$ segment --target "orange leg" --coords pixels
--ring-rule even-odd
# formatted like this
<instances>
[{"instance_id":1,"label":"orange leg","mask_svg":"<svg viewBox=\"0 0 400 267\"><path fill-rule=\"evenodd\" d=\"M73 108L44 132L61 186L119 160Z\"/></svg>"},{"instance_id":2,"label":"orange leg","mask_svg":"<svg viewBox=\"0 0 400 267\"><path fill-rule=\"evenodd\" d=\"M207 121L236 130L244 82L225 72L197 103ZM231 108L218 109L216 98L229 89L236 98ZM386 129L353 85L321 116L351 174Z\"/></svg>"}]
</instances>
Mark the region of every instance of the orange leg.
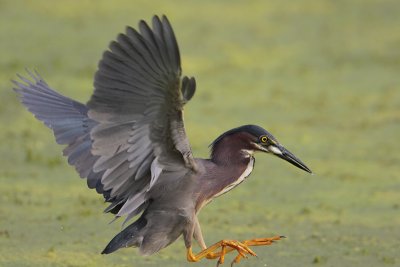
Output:
<instances>
[{"instance_id":1,"label":"orange leg","mask_svg":"<svg viewBox=\"0 0 400 267\"><path fill-rule=\"evenodd\" d=\"M249 254L253 256L257 255L246 245L238 241L230 240L222 240L202 251L196 255L193 254L191 246L187 250L187 258L189 262L196 262L201 260L201 259L206 257L212 259L219 257L218 265L224 263L225 254L231 251L235 250L243 257L247 257L246 254ZM221 248L221 251L217 253L213 252L219 248Z\"/></svg>"},{"instance_id":2,"label":"orange leg","mask_svg":"<svg viewBox=\"0 0 400 267\"><path fill-rule=\"evenodd\" d=\"M188 248L187 253L187 257L188 261L192 262L196 262L201 260L202 258L213 259L219 258L217 266L224 263L225 259L225 255L230 252L236 250L238 253L231 265L235 263L239 263L242 258L248 258L247 253L253 256L257 255L248 246L257 246L270 245L274 242L284 238L284 236L276 236L271 238L260 238L248 240L242 242L231 240L222 240L207 248L202 251L196 255L193 254L191 247ZM222 248L219 252L215 252L218 248Z\"/></svg>"},{"instance_id":3,"label":"orange leg","mask_svg":"<svg viewBox=\"0 0 400 267\"><path fill-rule=\"evenodd\" d=\"M260 238L248 240L243 241L242 243L248 246L259 246L272 245L273 243L274 242L283 239L281 238L285 238L285 236L274 236L276 237L266 238ZM243 258L242 255L238 254L233 261L232 260L231 266L236 263L239 263L242 258Z\"/></svg>"}]
</instances>

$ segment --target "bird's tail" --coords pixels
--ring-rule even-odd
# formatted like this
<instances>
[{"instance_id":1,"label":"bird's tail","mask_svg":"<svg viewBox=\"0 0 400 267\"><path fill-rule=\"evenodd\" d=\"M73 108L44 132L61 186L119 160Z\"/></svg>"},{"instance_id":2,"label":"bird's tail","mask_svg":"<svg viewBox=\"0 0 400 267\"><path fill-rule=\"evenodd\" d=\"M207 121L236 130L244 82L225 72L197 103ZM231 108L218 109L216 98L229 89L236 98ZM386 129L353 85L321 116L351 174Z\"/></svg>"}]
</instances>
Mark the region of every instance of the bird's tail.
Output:
<instances>
[{"instance_id":1,"label":"bird's tail","mask_svg":"<svg viewBox=\"0 0 400 267\"><path fill-rule=\"evenodd\" d=\"M147 221L142 215L139 219L132 224L127 227L113 238L102 252L102 254L109 254L121 248L126 247L139 247L143 238L140 234L140 230L141 230L146 226L147 222Z\"/></svg>"}]
</instances>

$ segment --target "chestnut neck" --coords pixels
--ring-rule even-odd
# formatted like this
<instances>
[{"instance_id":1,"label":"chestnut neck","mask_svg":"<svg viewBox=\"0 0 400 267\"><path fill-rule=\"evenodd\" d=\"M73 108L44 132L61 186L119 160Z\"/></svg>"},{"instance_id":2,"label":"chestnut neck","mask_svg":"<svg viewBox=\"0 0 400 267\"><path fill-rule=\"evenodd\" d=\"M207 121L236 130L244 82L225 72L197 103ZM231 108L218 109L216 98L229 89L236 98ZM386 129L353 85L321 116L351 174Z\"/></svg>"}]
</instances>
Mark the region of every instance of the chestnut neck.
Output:
<instances>
[{"instance_id":1,"label":"chestnut neck","mask_svg":"<svg viewBox=\"0 0 400 267\"><path fill-rule=\"evenodd\" d=\"M237 133L230 135L226 136L213 145L211 151L211 161L218 165L225 165L223 166L242 164L247 164L251 157L254 150L250 145L249 140L249 133Z\"/></svg>"}]
</instances>

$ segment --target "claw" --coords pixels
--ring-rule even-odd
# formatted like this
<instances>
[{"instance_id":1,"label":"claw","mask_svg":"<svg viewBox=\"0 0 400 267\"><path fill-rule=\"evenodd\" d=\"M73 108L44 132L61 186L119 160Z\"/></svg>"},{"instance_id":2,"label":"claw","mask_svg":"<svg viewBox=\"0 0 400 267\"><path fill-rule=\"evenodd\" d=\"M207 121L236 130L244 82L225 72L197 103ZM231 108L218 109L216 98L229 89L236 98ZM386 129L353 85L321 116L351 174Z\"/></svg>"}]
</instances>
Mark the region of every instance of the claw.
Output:
<instances>
[{"instance_id":1,"label":"claw","mask_svg":"<svg viewBox=\"0 0 400 267\"><path fill-rule=\"evenodd\" d=\"M236 263L239 263L242 257L241 255L237 255L233 261L231 263L231 267L234 267L232 266Z\"/></svg>"},{"instance_id":2,"label":"claw","mask_svg":"<svg viewBox=\"0 0 400 267\"><path fill-rule=\"evenodd\" d=\"M200 252L199 254L195 255L192 252L191 247L189 247L187 253L187 257L189 261L196 262L204 258L210 259L214 259L218 258L217 263L217 267L224 263L226 254L232 251L236 251L238 254L231 263L231 267L236 263L240 262L242 258L248 258L248 254L249 255L257 257L257 254L248 246L257 246L270 245L279 240L286 237L284 236L277 236L270 238L260 238L242 241L242 242L234 240L222 240L207 248ZM221 250L217 252L213 252L219 248L221 248Z\"/></svg>"}]
</instances>

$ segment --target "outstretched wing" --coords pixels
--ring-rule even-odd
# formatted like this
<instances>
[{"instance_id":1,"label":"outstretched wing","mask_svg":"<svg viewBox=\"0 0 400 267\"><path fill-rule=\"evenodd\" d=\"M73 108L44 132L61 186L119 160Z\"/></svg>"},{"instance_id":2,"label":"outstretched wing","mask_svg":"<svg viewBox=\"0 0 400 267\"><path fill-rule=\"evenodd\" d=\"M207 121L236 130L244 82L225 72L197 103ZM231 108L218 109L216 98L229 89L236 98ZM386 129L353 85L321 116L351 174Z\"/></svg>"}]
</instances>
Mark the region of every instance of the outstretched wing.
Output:
<instances>
[{"instance_id":1,"label":"outstretched wing","mask_svg":"<svg viewBox=\"0 0 400 267\"><path fill-rule=\"evenodd\" d=\"M100 178L105 190L110 190L110 198L114 201L109 210L118 208L118 216L129 214L129 218L139 212L148 201L148 196L161 174L165 172L173 172L182 173L195 171L196 167L188 140L186 136L183 121L183 105L193 96L195 89L195 82L193 78L181 77L180 56L178 46L171 25L165 16L160 19L154 15L152 22L152 30L143 20L139 24L139 32L132 28L128 27L125 34L121 34L109 46L110 50L105 52L99 64L94 83L95 90L87 105L89 109L88 116L98 123L91 131L90 135L93 142L91 151L94 156L98 157L93 168L95 172L105 172Z\"/></svg>"},{"instance_id":2,"label":"outstretched wing","mask_svg":"<svg viewBox=\"0 0 400 267\"><path fill-rule=\"evenodd\" d=\"M64 156L68 156L68 163L74 166L82 178L87 177L88 188L96 188L97 193L103 193L106 200L109 201L109 192L105 192L101 183L102 173L94 173L93 166L98 157L91 154L91 149L92 141L90 138L90 130L98 123L87 116L88 108L83 104L62 95L51 89L38 73L34 74L28 71L28 73L33 81L18 75L21 81L13 81L16 87L14 89L19 95L22 102L30 112L34 114L37 119L43 122L48 127L53 130L57 143L63 145L67 145L63 152Z\"/></svg>"}]
</instances>

